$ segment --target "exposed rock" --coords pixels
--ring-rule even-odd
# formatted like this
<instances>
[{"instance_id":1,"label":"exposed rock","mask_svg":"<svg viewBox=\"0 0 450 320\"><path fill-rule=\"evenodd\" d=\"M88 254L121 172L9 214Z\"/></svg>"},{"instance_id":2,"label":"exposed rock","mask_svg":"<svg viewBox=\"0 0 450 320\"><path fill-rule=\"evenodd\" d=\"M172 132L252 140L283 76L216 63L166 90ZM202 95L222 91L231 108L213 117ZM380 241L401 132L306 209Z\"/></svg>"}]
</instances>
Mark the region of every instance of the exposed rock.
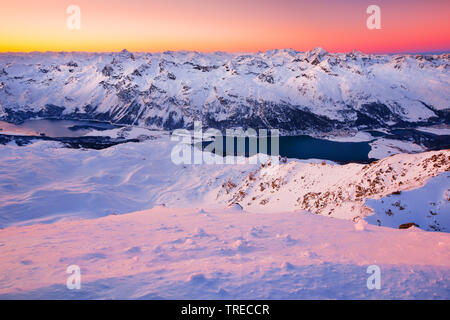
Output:
<instances>
[{"instance_id":1,"label":"exposed rock","mask_svg":"<svg viewBox=\"0 0 450 320\"><path fill-rule=\"evenodd\" d=\"M406 229L410 228L414 226L414 227L418 227L420 226L412 222L411 223L407 223L399 225L399 229Z\"/></svg>"}]
</instances>

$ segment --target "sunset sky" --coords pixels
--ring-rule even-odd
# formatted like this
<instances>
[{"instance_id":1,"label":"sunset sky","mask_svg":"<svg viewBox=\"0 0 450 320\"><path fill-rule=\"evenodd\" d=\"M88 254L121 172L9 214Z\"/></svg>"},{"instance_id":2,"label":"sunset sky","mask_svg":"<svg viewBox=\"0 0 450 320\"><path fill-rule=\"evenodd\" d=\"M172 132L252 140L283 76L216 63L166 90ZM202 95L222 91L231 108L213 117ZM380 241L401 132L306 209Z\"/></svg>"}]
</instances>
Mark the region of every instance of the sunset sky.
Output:
<instances>
[{"instance_id":1,"label":"sunset sky","mask_svg":"<svg viewBox=\"0 0 450 320\"><path fill-rule=\"evenodd\" d=\"M0 0L0 52L20 51L118 51L125 48L131 51L191 50L200 51L261 51L278 48L291 48L303 51L319 46L329 51L338 52L357 50L370 53L413 52L448 52L450 48L450 0L419 1L415 0L351 0L347 1L327 0L304 1L298 0L132 0L125 1L111 0L16 0L12 1ZM367 15L366 8L374 3L381 8L381 30L369 30L366 26ZM81 8L81 30L69 30L66 25L67 16L66 9L71 3Z\"/></svg>"}]
</instances>

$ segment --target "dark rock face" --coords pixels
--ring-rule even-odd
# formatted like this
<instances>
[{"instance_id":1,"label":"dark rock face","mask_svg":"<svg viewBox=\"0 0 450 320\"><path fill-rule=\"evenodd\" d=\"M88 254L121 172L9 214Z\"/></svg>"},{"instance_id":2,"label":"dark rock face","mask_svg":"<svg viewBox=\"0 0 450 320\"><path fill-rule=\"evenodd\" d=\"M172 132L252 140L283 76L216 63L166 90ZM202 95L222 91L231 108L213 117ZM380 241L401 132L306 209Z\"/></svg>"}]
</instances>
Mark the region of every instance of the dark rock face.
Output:
<instances>
[{"instance_id":1,"label":"dark rock face","mask_svg":"<svg viewBox=\"0 0 450 320\"><path fill-rule=\"evenodd\" d=\"M252 109L245 105L237 112L222 120L217 120L213 114L192 112L187 116L182 110L172 109L163 116L151 116L143 117L143 108L165 109L158 105L150 106L144 106L135 99L125 108L119 107L113 108L106 112L98 112L96 107L89 105L85 106L83 110L77 109L71 113L64 113L65 108L49 104L37 112L5 108L6 116L0 117L0 119L13 123L19 124L26 120L36 118L43 118L73 120L93 120L109 122L120 125L131 125L143 122L145 126L171 130L182 128L193 129L193 121L202 121L204 128L216 128L223 131L227 129L237 127L259 129L279 129L282 134L295 134L300 132L305 134L328 133L335 130L358 129L378 129L383 128L391 130L387 138L396 139L418 143L430 148L437 145L441 148L448 148L450 144L447 136L439 136L429 133L412 130L416 127L440 124L450 124L447 120L449 113L442 117L437 117L424 121L414 123L401 121L383 105L376 105L366 106L364 110L372 110L366 113L356 110L357 119L344 122L319 115L299 106L294 106L264 102L251 101ZM129 91L120 93L127 99L133 99L135 94ZM391 125L387 125L384 121L391 121L395 119L399 120ZM221 100L225 105L228 100ZM179 102L174 101L174 106Z\"/></svg>"},{"instance_id":2,"label":"dark rock face","mask_svg":"<svg viewBox=\"0 0 450 320\"><path fill-rule=\"evenodd\" d=\"M383 104L379 103L372 103L370 104L363 104L361 108L360 112L366 115L375 121L376 123L381 124L388 121L399 121L399 117L393 114L387 106Z\"/></svg>"},{"instance_id":3,"label":"dark rock face","mask_svg":"<svg viewBox=\"0 0 450 320\"><path fill-rule=\"evenodd\" d=\"M274 79L272 75L268 74L265 74L263 73L259 75L258 78L259 79L262 81L266 82L270 84L274 84Z\"/></svg>"},{"instance_id":4,"label":"dark rock face","mask_svg":"<svg viewBox=\"0 0 450 320\"><path fill-rule=\"evenodd\" d=\"M412 222L410 223L401 224L399 227L399 229L407 229L413 227L413 226L418 227L420 226Z\"/></svg>"},{"instance_id":5,"label":"dark rock face","mask_svg":"<svg viewBox=\"0 0 450 320\"><path fill-rule=\"evenodd\" d=\"M141 140L135 139L115 139L108 137L92 137L88 136L78 137L66 137L56 138L44 136L31 136L9 135L4 135L0 134L0 144L3 145L14 141L18 146L22 146L27 145L31 143L36 140L56 141L61 143L70 148L80 149L80 148L101 150L116 145L129 142L138 142Z\"/></svg>"},{"instance_id":6,"label":"dark rock face","mask_svg":"<svg viewBox=\"0 0 450 320\"><path fill-rule=\"evenodd\" d=\"M396 140L409 141L421 145L425 146L429 150L433 150L450 149L450 135L437 135L430 133L419 131L412 129L392 129L389 134L385 135L385 138Z\"/></svg>"},{"instance_id":7,"label":"dark rock face","mask_svg":"<svg viewBox=\"0 0 450 320\"><path fill-rule=\"evenodd\" d=\"M108 65L103 68L102 73L103 75L109 77L113 74L114 70L113 70L112 66L111 66Z\"/></svg>"},{"instance_id":8,"label":"dark rock face","mask_svg":"<svg viewBox=\"0 0 450 320\"><path fill-rule=\"evenodd\" d=\"M42 109L37 112L29 111L18 110L7 108L5 110L7 115L1 118L4 120L12 123L19 124L26 120L39 117L42 118L54 118L58 119L62 118L62 114L65 109L64 107L60 107L50 104L46 104Z\"/></svg>"},{"instance_id":9,"label":"dark rock face","mask_svg":"<svg viewBox=\"0 0 450 320\"><path fill-rule=\"evenodd\" d=\"M36 112L19 110L9 109L11 108L5 108L6 115L0 118L3 120L16 124L19 124L28 119L31 119L37 117L37 116Z\"/></svg>"},{"instance_id":10,"label":"dark rock face","mask_svg":"<svg viewBox=\"0 0 450 320\"><path fill-rule=\"evenodd\" d=\"M62 114L65 109L64 107L59 107L54 105L48 104L46 105L45 105L43 109L41 109L38 113L38 117L45 118L61 118Z\"/></svg>"}]
</instances>

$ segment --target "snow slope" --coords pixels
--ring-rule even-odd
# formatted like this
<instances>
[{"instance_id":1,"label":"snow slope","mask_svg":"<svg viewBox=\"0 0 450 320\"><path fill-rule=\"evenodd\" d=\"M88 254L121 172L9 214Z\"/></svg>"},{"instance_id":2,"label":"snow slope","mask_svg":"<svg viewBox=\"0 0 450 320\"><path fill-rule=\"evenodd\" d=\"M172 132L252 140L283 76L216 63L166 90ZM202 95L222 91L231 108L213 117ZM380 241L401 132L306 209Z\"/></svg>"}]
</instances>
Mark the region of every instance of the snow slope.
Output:
<instances>
[{"instance_id":1,"label":"snow slope","mask_svg":"<svg viewBox=\"0 0 450 320\"><path fill-rule=\"evenodd\" d=\"M414 189L423 186L429 178L450 170L450 151L446 150L412 154L400 154L366 165L351 163L344 166L318 160L288 161L273 166L267 163L247 164L224 164L176 165L171 160L171 152L176 143L171 141L168 134L135 129L127 133L138 136L144 132L153 139L137 143L128 143L101 150L80 150L63 148L59 143L40 141L27 146L19 147L11 144L0 148L0 226L45 222L50 223L59 219L92 218L147 209L157 205L176 207L206 206L219 209L238 202L246 211L271 213L303 210L332 217L355 220L373 213L364 203L367 198L378 199L398 191ZM450 230L450 226L446 224L446 230Z\"/></svg>"},{"instance_id":2,"label":"snow slope","mask_svg":"<svg viewBox=\"0 0 450 320\"><path fill-rule=\"evenodd\" d=\"M101 150L68 149L56 142L40 141L20 147L11 143L0 148L0 299L104 299L115 298L148 299L329 299L450 299L450 245L448 201L450 150L392 156L368 165L353 164L339 165L330 162L282 160L280 164L176 165L171 162L170 154L174 144L166 133L139 129L123 132L119 130L113 134L150 135L152 139L137 143L127 143ZM66 267L74 264L81 268L82 290L68 290ZM378 265L381 269L382 285L380 290L369 290L366 285L368 265ZM395 204L394 199L400 203L391 220L383 217L381 226L371 220L379 219L386 207ZM406 222L418 223L419 227L399 231L396 224ZM431 228L426 206L433 206L433 224L441 229ZM400 211L414 217L414 221L399 219ZM447 232L425 232L421 228L428 230Z\"/></svg>"},{"instance_id":3,"label":"snow slope","mask_svg":"<svg viewBox=\"0 0 450 320\"><path fill-rule=\"evenodd\" d=\"M377 159L381 159L395 154L404 153L416 153L425 151L426 149L422 146L412 142L381 138L376 139L370 143L371 149L368 155L369 158Z\"/></svg>"},{"instance_id":4,"label":"snow slope","mask_svg":"<svg viewBox=\"0 0 450 320\"><path fill-rule=\"evenodd\" d=\"M145 133L157 139L136 143L127 143L99 151L95 150L83 150L63 148L59 143L43 141L39 141L27 146L20 147L12 144L0 147L0 226L4 227L9 225L40 222L50 223L59 219L93 218L151 208L156 205L164 204L173 207L191 206L203 201L203 195L212 189L219 187L222 182L231 177L238 177L257 165L176 165L171 160L171 150L176 143L170 141L170 137L164 133L152 134L148 129ZM133 130L127 133L139 135L144 131Z\"/></svg>"},{"instance_id":5,"label":"snow slope","mask_svg":"<svg viewBox=\"0 0 450 320\"><path fill-rule=\"evenodd\" d=\"M450 299L450 235L446 233L426 232L417 229L399 230L369 225L362 231L356 230L352 222L296 212L256 213L201 209L174 209L156 207L151 210L94 219L16 227L0 230L0 298L53 299L109 299L113 298L152 299ZM74 263L81 268L81 290L66 289L66 268ZM381 290L368 290L366 283L369 276L366 272L369 265L378 265L381 270Z\"/></svg>"},{"instance_id":6,"label":"snow slope","mask_svg":"<svg viewBox=\"0 0 450 320\"><path fill-rule=\"evenodd\" d=\"M433 231L432 230L449 232L450 220L450 172L446 172L430 179L428 183L422 187L413 190L392 194L377 200L369 199L366 200L366 205L373 209L374 214L364 219L370 223L380 225L393 227L395 228L402 224L410 223L414 223L424 230Z\"/></svg>"},{"instance_id":7,"label":"snow slope","mask_svg":"<svg viewBox=\"0 0 450 320\"><path fill-rule=\"evenodd\" d=\"M255 53L203 53L191 52L131 53L125 50L118 53L0 53L0 117L10 121L19 121L34 117L79 118L104 120L120 123L167 129L182 127L191 128L194 120L202 120L205 127L224 128L239 126L258 128L277 128L285 132L319 133L367 127L380 128L407 122L425 124L448 122L450 99L449 54L435 55L369 55L358 52L344 53L329 53L319 47L306 53L287 49Z\"/></svg>"},{"instance_id":8,"label":"snow slope","mask_svg":"<svg viewBox=\"0 0 450 320\"><path fill-rule=\"evenodd\" d=\"M372 214L372 210L365 205L365 199L378 199L399 191L414 189L423 186L429 178L450 170L450 150L444 150L415 154L399 154L365 165L352 163L345 165L330 164L325 162L308 163L307 161L289 161L278 166L262 165L242 178L228 181L215 193L217 200L226 203L239 203L245 210L253 212L268 212L306 210L313 213L339 218L356 220ZM448 189L449 185L448 180L443 179L441 187ZM446 230L450 230L450 225L445 217L446 225ZM419 198L423 201L428 201L425 194ZM448 216L448 211L442 213Z\"/></svg>"}]
</instances>

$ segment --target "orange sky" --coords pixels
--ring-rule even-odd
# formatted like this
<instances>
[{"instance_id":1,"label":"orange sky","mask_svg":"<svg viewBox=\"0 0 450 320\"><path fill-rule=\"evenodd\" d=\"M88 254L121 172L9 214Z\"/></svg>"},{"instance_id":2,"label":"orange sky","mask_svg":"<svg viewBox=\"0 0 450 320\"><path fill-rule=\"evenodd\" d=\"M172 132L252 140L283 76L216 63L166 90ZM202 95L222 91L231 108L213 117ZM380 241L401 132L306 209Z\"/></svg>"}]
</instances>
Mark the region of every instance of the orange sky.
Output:
<instances>
[{"instance_id":1,"label":"orange sky","mask_svg":"<svg viewBox=\"0 0 450 320\"><path fill-rule=\"evenodd\" d=\"M354 49L365 52L417 52L450 51L450 0L419 1L415 0L351 0L347 1L329 0L304 1L298 0L161 0L157 1L147 0L44 0L14 1L0 0L0 52L18 51L118 51L125 48L131 51L193 50L200 51L261 51L277 48L292 48L303 51L319 46L329 51L350 51ZM371 4L380 5L382 30L368 30L366 26L366 7ZM71 31L66 26L67 14L66 9L71 3L81 7L81 29Z\"/></svg>"}]
</instances>

